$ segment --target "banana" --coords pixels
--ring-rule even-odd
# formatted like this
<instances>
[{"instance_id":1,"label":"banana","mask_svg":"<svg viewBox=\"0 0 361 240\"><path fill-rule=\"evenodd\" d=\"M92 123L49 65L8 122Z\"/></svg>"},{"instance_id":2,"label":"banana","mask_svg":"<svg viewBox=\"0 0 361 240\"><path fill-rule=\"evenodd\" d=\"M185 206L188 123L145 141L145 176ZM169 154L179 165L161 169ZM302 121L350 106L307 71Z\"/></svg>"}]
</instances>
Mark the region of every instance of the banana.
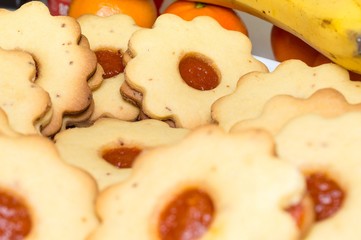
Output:
<instances>
[{"instance_id":1,"label":"banana","mask_svg":"<svg viewBox=\"0 0 361 240\"><path fill-rule=\"evenodd\" d=\"M265 20L295 35L323 54L334 62L343 67L354 72L361 74L361 0L265 0L202 0L202 2L218 5L242 11Z\"/></svg>"}]
</instances>

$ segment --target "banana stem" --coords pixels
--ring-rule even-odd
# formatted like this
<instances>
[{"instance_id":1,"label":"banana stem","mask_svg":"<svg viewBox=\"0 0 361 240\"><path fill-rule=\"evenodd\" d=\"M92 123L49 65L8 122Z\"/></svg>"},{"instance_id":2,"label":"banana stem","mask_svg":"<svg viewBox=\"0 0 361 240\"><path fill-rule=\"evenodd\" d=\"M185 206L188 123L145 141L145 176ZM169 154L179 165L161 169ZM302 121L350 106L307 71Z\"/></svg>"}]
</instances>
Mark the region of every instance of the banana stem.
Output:
<instances>
[{"instance_id":1,"label":"banana stem","mask_svg":"<svg viewBox=\"0 0 361 240\"><path fill-rule=\"evenodd\" d=\"M195 2L195 7L196 9L203 8L207 5L204 3L199 2Z\"/></svg>"}]
</instances>

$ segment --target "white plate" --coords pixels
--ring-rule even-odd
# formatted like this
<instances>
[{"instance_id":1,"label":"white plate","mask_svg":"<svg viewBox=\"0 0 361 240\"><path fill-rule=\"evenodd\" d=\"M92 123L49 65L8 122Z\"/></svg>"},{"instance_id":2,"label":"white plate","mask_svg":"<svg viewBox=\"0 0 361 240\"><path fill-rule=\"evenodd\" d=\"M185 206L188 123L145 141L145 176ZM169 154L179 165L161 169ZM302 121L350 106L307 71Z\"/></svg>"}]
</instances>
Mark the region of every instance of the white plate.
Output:
<instances>
[{"instance_id":1,"label":"white plate","mask_svg":"<svg viewBox=\"0 0 361 240\"><path fill-rule=\"evenodd\" d=\"M257 59L265 64L268 68L271 73L279 64L279 62L277 62L277 61L262 57L258 56L253 56Z\"/></svg>"}]
</instances>

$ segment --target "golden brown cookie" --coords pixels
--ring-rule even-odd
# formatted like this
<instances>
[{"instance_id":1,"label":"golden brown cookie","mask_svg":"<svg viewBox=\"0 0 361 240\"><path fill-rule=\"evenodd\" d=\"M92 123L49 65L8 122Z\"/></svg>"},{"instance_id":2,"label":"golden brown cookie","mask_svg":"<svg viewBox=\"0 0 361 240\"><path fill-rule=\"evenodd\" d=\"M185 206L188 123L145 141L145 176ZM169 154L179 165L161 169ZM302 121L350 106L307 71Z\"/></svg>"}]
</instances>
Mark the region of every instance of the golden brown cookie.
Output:
<instances>
[{"instance_id":1,"label":"golden brown cookie","mask_svg":"<svg viewBox=\"0 0 361 240\"><path fill-rule=\"evenodd\" d=\"M94 15L83 15L77 19L81 27L83 33L89 41L90 47L96 54L98 58L98 63L103 66L104 72L103 76L104 80L100 86L93 90L94 110L89 120L91 123L101 117L108 117L117 118L123 120L135 120L139 114L139 109L123 99L119 91L120 87L124 81L124 77L122 61L122 57L128 46L128 42L130 37L133 33L142 28L135 24L134 20L130 16L123 14L117 14L107 17L101 17Z\"/></svg>"},{"instance_id":2,"label":"golden brown cookie","mask_svg":"<svg viewBox=\"0 0 361 240\"><path fill-rule=\"evenodd\" d=\"M122 183L114 185L102 192L97 201L97 209L101 219L101 224L90 238L94 240L101 239L162 239L221 239L225 240L244 239L299 239L300 232L291 216L284 210L289 206L299 202L303 196L305 186L302 175L292 165L273 156L273 143L271 137L265 132L255 131L239 134L227 134L216 126L208 126L196 129L180 142L151 150L139 156L134 166L132 175Z\"/></svg>"},{"instance_id":3,"label":"golden brown cookie","mask_svg":"<svg viewBox=\"0 0 361 240\"><path fill-rule=\"evenodd\" d=\"M361 234L361 230L357 224L361 210L359 206L359 200L361 196L361 174L360 170L361 140L361 129L360 125L361 117L361 112L350 112L334 118L323 118L318 115L307 115L294 119L282 129L276 137L277 149L277 154L285 161L291 162L303 172L306 177L308 190L311 194L314 202L317 221L310 230L309 234L303 239L307 240L313 240L326 239L331 240L346 239L355 240L360 238Z\"/></svg>"},{"instance_id":4,"label":"golden brown cookie","mask_svg":"<svg viewBox=\"0 0 361 240\"><path fill-rule=\"evenodd\" d=\"M48 124L42 127L42 135L51 136L61 129L63 115L68 113L73 114L79 113L88 107L91 101L91 91L88 85L87 81L93 74L96 70L96 55L88 48L79 44L81 37L81 33L79 25L74 18L66 16L51 16L48 9L45 4L39 1L31 1L17 10L13 11L2 9L0 11L0 35L5 37L0 37L0 47L6 49L20 49L29 53L34 57L38 71L35 82L49 93L53 110L53 114Z\"/></svg>"},{"instance_id":5,"label":"golden brown cookie","mask_svg":"<svg viewBox=\"0 0 361 240\"><path fill-rule=\"evenodd\" d=\"M146 120L135 122L130 122L109 118L100 118L92 126L85 128L75 128L60 132L54 138L57 147L63 159L70 164L81 168L90 173L96 180L101 190L115 183L122 181L128 177L132 171L131 167L138 155L149 148L155 147L168 144L172 144L181 139L189 132L189 130L177 128L170 128L166 123L156 120Z\"/></svg>"},{"instance_id":6,"label":"golden brown cookie","mask_svg":"<svg viewBox=\"0 0 361 240\"><path fill-rule=\"evenodd\" d=\"M246 36L239 32L224 29L212 18L204 16L199 17L191 21L186 21L172 14L162 14L156 21L152 29L142 29L134 33L129 42L127 62L125 73L125 79L130 88L142 94L141 106L144 113L151 118L163 120L171 119L177 127L192 128L211 122L210 108L212 103L220 97L230 93L234 90L238 79L243 75L252 71L259 71L264 72L268 71L265 65L251 55L251 42ZM132 99L133 94L124 92L122 93Z\"/></svg>"},{"instance_id":7,"label":"golden brown cookie","mask_svg":"<svg viewBox=\"0 0 361 240\"><path fill-rule=\"evenodd\" d=\"M278 95L272 98L265 104L261 114L257 118L243 120L235 124L229 131L240 131L252 128L260 128L269 131L272 135L276 135L283 126L292 119L305 114L313 113L321 115L324 117L334 117L350 111L361 111L361 103L357 104L349 104L346 100L344 96L334 89L328 88L318 90L309 97L305 99L298 98L288 95Z\"/></svg>"},{"instance_id":8,"label":"golden brown cookie","mask_svg":"<svg viewBox=\"0 0 361 240\"><path fill-rule=\"evenodd\" d=\"M0 228L0 239L32 239L36 240L77 239L85 239L98 224L98 220L94 210L94 202L97 195L97 189L94 180L87 174L82 171L63 162L54 145L49 139L36 135L9 137L0 134L0 160L1 164L0 175L0 194L1 208L0 217L1 221Z\"/></svg>"},{"instance_id":9,"label":"golden brown cookie","mask_svg":"<svg viewBox=\"0 0 361 240\"><path fill-rule=\"evenodd\" d=\"M0 48L0 107L6 114L10 125L15 131L24 134L40 134L41 130L41 125L44 123L42 117L50 110L50 99L49 94L40 87L34 82L36 73L36 69L35 62L31 55L21 51L15 50L10 50L8 51Z\"/></svg>"},{"instance_id":10,"label":"golden brown cookie","mask_svg":"<svg viewBox=\"0 0 361 240\"><path fill-rule=\"evenodd\" d=\"M350 104L356 104L361 102L361 82L350 81L348 73L346 70L334 64L326 64L316 67L310 67L298 60L289 60L282 62L272 73L250 73L241 78L237 85L236 89L233 93L218 100L212 105L212 118L227 131L236 123L243 120L255 118L260 115L265 104L273 97L277 95L289 95L298 98L304 99L309 97L316 91L323 88L333 88L340 92Z\"/></svg>"}]
</instances>

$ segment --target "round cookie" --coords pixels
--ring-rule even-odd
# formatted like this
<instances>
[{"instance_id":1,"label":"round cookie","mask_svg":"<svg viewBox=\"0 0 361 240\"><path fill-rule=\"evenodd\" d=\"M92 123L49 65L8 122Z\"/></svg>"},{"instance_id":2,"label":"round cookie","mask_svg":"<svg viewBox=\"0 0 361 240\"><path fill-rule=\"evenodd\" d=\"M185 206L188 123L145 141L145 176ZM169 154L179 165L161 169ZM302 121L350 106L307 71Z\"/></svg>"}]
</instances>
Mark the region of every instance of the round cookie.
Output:
<instances>
[{"instance_id":1,"label":"round cookie","mask_svg":"<svg viewBox=\"0 0 361 240\"><path fill-rule=\"evenodd\" d=\"M327 117L334 117L350 111L361 111L361 103L357 104L349 104L346 100L344 96L334 89L328 88L318 90L309 97L305 99L296 98L289 95L277 95L273 97L265 104L261 114L257 118L243 120L235 124L229 131L239 131L246 130L250 128L259 128L269 131L272 135L276 135L285 124L294 118L307 114L313 113Z\"/></svg>"},{"instance_id":2,"label":"round cookie","mask_svg":"<svg viewBox=\"0 0 361 240\"><path fill-rule=\"evenodd\" d=\"M51 101L53 112L50 122L46 125L42 126L42 134L46 136L52 136L61 129L63 115L68 113L73 114L81 112L88 107L91 101L91 91L88 85L87 81L93 74L96 70L96 55L88 48L79 44L81 37L81 33L79 25L74 18L66 16L51 16L49 10L45 4L39 1L32 1L13 11L2 9L0 11L0 35L5 37L0 38L0 47L8 50L13 49L19 49L30 53L36 61L37 73L36 83L49 93Z\"/></svg>"},{"instance_id":3,"label":"round cookie","mask_svg":"<svg viewBox=\"0 0 361 240\"><path fill-rule=\"evenodd\" d=\"M113 62L116 61L122 62L122 57L128 46L128 42L130 37L133 33L142 28L135 24L134 20L130 16L123 14L116 14L106 17L101 17L94 15L83 15L77 19L81 27L83 33L89 41L90 47L97 55L99 64L105 66L106 73L102 75L106 77L105 78L101 85L94 90L93 89L94 110L89 120L91 123L101 117L108 117L117 118L123 120L135 120L139 114L139 109L123 99L119 91L120 87L124 81L124 74L121 69L117 72L118 65ZM118 58L109 58L109 56L114 56L115 54L119 54ZM100 54L105 54L106 59L102 58ZM116 72L110 75L109 72Z\"/></svg>"},{"instance_id":4,"label":"round cookie","mask_svg":"<svg viewBox=\"0 0 361 240\"><path fill-rule=\"evenodd\" d=\"M279 160L273 156L273 143L271 137L260 130L241 134L226 134L216 126L205 126L196 130L179 142L175 144L157 148L149 151L140 156L134 166L132 175L122 183L114 185L101 193L97 202L97 210L101 219L101 224L90 237L91 240L104 239L207 239L221 239L225 240L244 239L299 239L300 232L292 218L284 209L300 201L303 196L305 186L302 175L290 164ZM184 232L183 229L175 229L181 232L172 236L167 234L168 230L172 231L171 226L180 226L188 220L176 215L183 213L187 214L189 209L189 216L199 216L199 221L193 223L194 228ZM178 208L177 202L189 203L190 207Z\"/></svg>"},{"instance_id":5,"label":"round cookie","mask_svg":"<svg viewBox=\"0 0 361 240\"><path fill-rule=\"evenodd\" d=\"M356 104L361 102L361 83L349 79L348 71L334 64L326 64L316 67L310 67L298 60L289 60L281 63L273 72L267 73L251 73L246 75L240 79L234 92L217 100L212 107L212 119L227 131L236 123L243 120L255 118L260 115L265 104L273 97L277 95L289 95L298 98L304 99L310 97L315 91L325 88L332 88L340 92L350 104Z\"/></svg>"},{"instance_id":6,"label":"round cookie","mask_svg":"<svg viewBox=\"0 0 361 240\"><path fill-rule=\"evenodd\" d=\"M128 57L125 72L125 80L131 89L142 94L141 108L144 113L150 118L174 121L177 127L192 128L211 122L210 106L215 100L233 91L239 78L246 73L253 71L268 72L266 66L251 55L251 42L246 36L239 32L224 29L212 18L205 16L200 16L188 22L173 14L164 14L158 17L152 29L142 29L134 33L130 39L127 53ZM122 92L132 100L133 93Z\"/></svg>"},{"instance_id":7,"label":"round cookie","mask_svg":"<svg viewBox=\"0 0 361 240\"><path fill-rule=\"evenodd\" d=\"M13 50L8 51L0 48L0 106L6 114L10 125L14 131L24 134L40 134L41 130L40 128L43 122L39 120L49 111L51 111L50 104L50 98L47 92L45 91L34 82L36 73L36 69L35 62L31 55L21 51Z\"/></svg>"},{"instance_id":8,"label":"round cookie","mask_svg":"<svg viewBox=\"0 0 361 240\"><path fill-rule=\"evenodd\" d=\"M315 210L318 212L320 220L314 224L309 233L304 239L307 240L315 240L324 239L333 240L346 239L353 240L360 239L361 231L357 224L361 210L359 203L361 195L361 173L360 169L361 141L361 129L360 125L361 117L361 112L350 112L334 118L323 118L317 115L309 115L300 117L293 120L282 129L276 137L277 149L277 154L285 161L290 162L299 168L309 179L311 185L307 184L310 192L318 189L323 191L319 194L315 194L316 204Z\"/></svg>"},{"instance_id":9,"label":"round cookie","mask_svg":"<svg viewBox=\"0 0 361 240\"><path fill-rule=\"evenodd\" d=\"M132 171L131 166L139 154L147 149L173 143L183 138L190 131L186 129L171 128L164 122L156 120L146 120L135 122L130 122L109 118L100 118L92 126L85 128L75 128L60 132L54 138L56 146L64 160L69 163L83 169L92 175L96 180L101 190L115 183L122 181L128 177Z\"/></svg>"},{"instance_id":10,"label":"round cookie","mask_svg":"<svg viewBox=\"0 0 361 240\"><path fill-rule=\"evenodd\" d=\"M85 239L98 224L98 220L94 210L94 203L97 193L97 189L94 180L88 175L76 168L64 163L60 157L53 143L47 138L36 135L31 135L12 137L8 137L0 134L0 160L1 164L0 175L1 222L0 229L0 239L7 239L51 240L62 239Z\"/></svg>"}]
</instances>

